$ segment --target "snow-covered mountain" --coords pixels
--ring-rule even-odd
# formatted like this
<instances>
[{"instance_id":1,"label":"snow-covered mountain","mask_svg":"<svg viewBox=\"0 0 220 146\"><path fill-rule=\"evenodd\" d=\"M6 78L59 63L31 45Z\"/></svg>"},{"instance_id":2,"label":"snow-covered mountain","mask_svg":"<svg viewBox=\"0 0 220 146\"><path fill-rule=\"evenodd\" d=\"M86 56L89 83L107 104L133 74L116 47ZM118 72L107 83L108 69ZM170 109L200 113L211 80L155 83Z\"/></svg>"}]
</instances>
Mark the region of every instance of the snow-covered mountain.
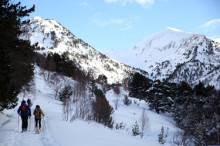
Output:
<instances>
[{"instance_id":1,"label":"snow-covered mountain","mask_svg":"<svg viewBox=\"0 0 220 146\"><path fill-rule=\"evenodd\" d=\"M219 89L220 87L220 43L216 41L210 39L203 35L186 32L176 29L172 28L168 28L160 32L152 35L142 40L135 45L132 49L128 50L121 50L121 53L112 53L111 51L106 53L107 55L133 67L139 68L148 72L148 77L155 80L156 79L178 82L182 81L186 81L192 85L197 84L200 80L206 85L213 85ZM128 60L128 55L131 60Z\"/></svg>"},{"instance_id":2,"label":"snow-covered mountain","mask_svg":"<svg viewBox=\"0 0 220 146\"><path fill-rule=\"evenodd\" d=\"M154 80L156 79L172 81L176 82L185 81L193 85L194 85L201 81L206 85L213 85L218 89L220 89L220 44L217 40L212 40L203 35L186 32L173 28L168 28L160 32L147 37L139 42L130 50L123 50L112 53L107 52L106 55L117 60L110 59L96 50L87 43L82 40L77 38L69 31L56 21L38 17L34 17L26 21L22 28L25 32L20 38L30 40L32 44L37 43L40 50L37 51L40 53L57 53L61 54L68 51L69 56L82 71L89 73L96 79L101 75L105 75L107 77L108 83L123 83L129 77L130 73L134 72L129 66L142 69L148 73L148 77ZM123 63L128 65L121 64Z\"/></svg>"},{"instance_id":3,"label":"snow-covered mountain","mask_svg":"<svg viewBox=\"0 0 220 146\"><path fill-rule=\"evenodd\" d=\"M218 39L215 39L213 40L219 43L220 43L220 38L216 38Z\"/></svg>"},{"instance_id":4,"label":"snow-covered mountain","mask_svg":"<svg viewBox=\"0 0 220 146\"><path fill-rule=\"evenodd\" d=\"M23 35L20 36L21 38L26 40L30 40L31 44L38 43L39 48L38 53L44 54L51 53L56 53L61 54L67 51L70 59L74 61L77 66L83 71L87 73L89 72L96 80L100 75L106 75L108 83L123 83L125 79L129 77L129 76L133 71L131 68L115 60L109 58L97 51L87 43L82 40L77 38L69 31L56 21L48 19L44 19L39 17L34 17L26 21L22 27L24 31Z\"/></svg>"}]
</instances>

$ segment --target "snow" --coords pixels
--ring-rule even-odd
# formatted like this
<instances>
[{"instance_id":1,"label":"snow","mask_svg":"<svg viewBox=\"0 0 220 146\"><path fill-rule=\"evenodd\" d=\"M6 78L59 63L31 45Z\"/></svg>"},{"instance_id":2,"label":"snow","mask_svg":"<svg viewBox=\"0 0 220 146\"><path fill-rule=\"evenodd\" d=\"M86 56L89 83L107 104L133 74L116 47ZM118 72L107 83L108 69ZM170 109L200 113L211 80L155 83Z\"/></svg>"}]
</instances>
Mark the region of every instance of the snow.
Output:
<instances>
[{"instance_id":1,"label":"snow","mask_svg":"<svg viewBox=\"0 0 220 146\"><path fill-rule=\"evenodd\" d=\"M165 130L168 128L168 136L164 145L170 145L169 141L171 141L175 133L179 131L169 114L158 114L153 111L148 110L148 106L146 102L128 97L133 101L131 105L127 106L123 104L123 96L128 93L121 88L121 92L118 96L111 90L106 93L106 96L113 108L114 106L114 100L119 96L119 106L117 110L114 110L113 118L116 124L123 122L125 125L125 129L118 130L114 129L110 129L94 122L83 121L78 119L71 121L64 121L62 117L62 109L61 102L54 99L52 89L39 73L40 71L38 67L36 67L34 81L36 89L26 95L24 99L31 98L33 102L33 105L31 109L33 111L35 106L39 105L45 114L45 118L42 121L42 130L40 134L36 134L34 130L34 119L33 115L29 121L28 131L24 133L21 133L21 121L17 114L17 110L19 105L15 108L11 110L6 110L0 113L0 146L20 146L24 145L39 146L68 146L72 145L89 146L135 146L133 145L142 146L158 146L158 135L162 126L164 126ZM132 136L132 127L136 120L139 122L143 108L146 109L147 115L149 122L143 138ZM19 104L23 98L22 92L19 96ZM17 124L19 119L19 125Z\"/></svg>"},{"instance_id":2,"label":"snow","mask_svg":"<svg viewBox=\"0 0 220 146\"><path fill-rule=\"evenodd\" d=\"M204 84L206 86L210 84L214 85L216 89L220 89L219 82L219 78L211 79L206 79L209 75L210 71L213 71L212 75L218 77L219 73L214 74L214 68L218 68L220 64L220 43L218 43L219 39L213 41L205 36L203 35L186 32L173 28L168 27L160 32L156 33L145 38L138 42L133 48L125 50L109 50L104 52L108 57L113 58L123 63L128 65L145 71L148 73L147 77L153 80L161 80L161 81L170 77L173 75L174 79L169 81L178 81L176 82L185 81L190 81L187 83L191 84L203 78ZM184 72L183 67L187 70L194 73L187 77L187 73ZM194 62L200 62L203 65L197 66ZM199 75L197 70L201 70ZM183 74L179 74L180 71ZM194 80L191 79L194 78Z\"/></svg>"},{"instance_id":3,"label":"snow","mask_svg":"<svg viewBox=\"0 0 220 146\"><path fill-rule=\"evenodd\" d=\"M73 60L77 64L80 69L86 73L90 73L96 80L99 75L105 75L109 84L118 83L122 83L124 78L128 78L129 74L134 71L129 67L115 60L106 57L89 45L80 39L76 38L72 33L57 22L53 20L40 18L41 17L34 17L29 19L28 23L23 25L22 29L26 31L19 38L26 40L30 40L31 44L38 43L38 47L44 48L45 49L36 51L41 54L56 53L61 54L65 52L69 52L69 58Z\"/></svg>"},{"instance_id":4,"label":"snow","mask_svg":"<svg viewBox=\"0 0 220 146\"><path fill-rule=\"evenodd\" d=\"M0 127L6 123L7 123L9 119L5 114L1 113L0 114L0 119L3 119L1 120L0 121Z\"/></svg>"},{"instance_id":5,"label":"snow","mask_svg":"<svg viewBox=\"0 0 220 146\"><path fill-rule=\"evenodd\" d=\"M217 42L220 43L220 38L216 38L216 39L213 40Z\"/></svg>"},{"instance_id":6,"label":"snow","mask_svg":"<svg viewBox=\"0 0 220 146\"><path fill-rule=\"evenodd\" d=\"M175 28L168 27L160 32L156 33L145 38L136 44L140 49L148 49L145 47L148 47L159 50L165 46L166 46L172 42L177 42L190 37L190 36L195 35L192 33L184 32ZM141 50L139 51L143 51L145 50Z\"/></svg>"},{"instance_id":7,"label":"snow","mask_svg":"<svg viewBox=\"0 0 220 146\"><path fill-rule=\"evenodd\" d=\"M182 41L193 36L195 34L187 32L184 32L175 28L168 27L160 32L156 33L145 38L140 41L131 49L126 50L122 50L116 53L116 52L107 51L105 54L110 57L115 59L119 61L134 67L139 68L146 71L150 73L152 72L151 68L155 66L158 62L159 63L169 60L170 61L172 66L178 65L177 64L177 63L185 61L183 54L185 52L191 48L180 46ZM165 69L164 73L168 71L166 70Z\"/></svg>"}]
</instances>

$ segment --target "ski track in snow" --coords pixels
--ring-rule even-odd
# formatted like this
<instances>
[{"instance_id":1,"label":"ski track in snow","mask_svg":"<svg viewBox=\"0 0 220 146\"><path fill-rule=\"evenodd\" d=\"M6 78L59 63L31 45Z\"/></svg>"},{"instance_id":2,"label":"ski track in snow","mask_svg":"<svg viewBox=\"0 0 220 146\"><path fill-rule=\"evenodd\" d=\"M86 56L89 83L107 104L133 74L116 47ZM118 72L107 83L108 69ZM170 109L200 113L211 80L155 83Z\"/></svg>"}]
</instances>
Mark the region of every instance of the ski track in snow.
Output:
<instances>
[{"instance_id":1,"label":"ski track in snow","mask_svg":"<svg viewBox=\"0 0 220 146\"><path fill-rule=\"evenodd\" d=\"M35 130L35 122L33 113L34 109L37 104L44 105L50 102L50 99L48 98L45 99L44 96L47 95L49 96L47 92L48 92L48 89L45 89L45 86L42 87L42 82L43 81L38 78L40 77L34 77L39 79L35 79L37 85L39 83L41 86L38 87L41 88L37 90L36 95L32 97L32 96L28 95L32 101L33 102L33 106L31 108L31 114L32 114L30 119L28 119L28 128L27 132L21 132L22 128L22 122L20 116L18 118L17 110L20 105L22 98L20 94L18 104L13 110L9 110L9 113L7 114L8 120L1 124L0 125L0 146L61 146L55 139L52 134L51 131L51 127L49 122L51 119L54 120L53 117L49 117L46 113L50 113L50 109L52 109L52 107L46 107L42 109L44 111L45 117L46 118L42 118L41 123L42 130L38 135ZM43 91L47 93L43 93L40 91ZM40 81L40 83L38 82L36 81Z\"/></svg>"},{"instance_id":2,"label":"ski track in snow","mask_svg":"<svg viewBox=\"0 0 220 146\"><path fill-rule=\"evenodd\" d=\"M11 114L10 120L8 120L3 124L1 125L0 130L0 146L60 146L53 138L49 132L50 132L50 129L47 128L49 124L47 123L49 122L45 121L45 126L42 118L42 130L38 135L35 131L34 124L34 118L32 115L31 119L28 119L28 128L27 132L21 132L21 119L19 116L19 121L18 120L17 109L14 109L12 115ZM19 122L19 126L18 125Z\"/></svg>"}]
</instances>

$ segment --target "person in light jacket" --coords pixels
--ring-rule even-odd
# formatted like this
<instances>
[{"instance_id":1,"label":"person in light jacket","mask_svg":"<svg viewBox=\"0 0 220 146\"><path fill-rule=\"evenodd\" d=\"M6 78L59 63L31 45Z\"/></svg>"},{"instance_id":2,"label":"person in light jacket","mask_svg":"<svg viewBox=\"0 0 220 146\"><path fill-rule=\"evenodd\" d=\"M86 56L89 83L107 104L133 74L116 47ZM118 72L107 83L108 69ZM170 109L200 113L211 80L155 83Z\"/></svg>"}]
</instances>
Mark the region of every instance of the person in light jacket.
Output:
<instances>
[{"instance_id":1,"label":"person in light jacket","mask_svg":"<svg viewBox=\"0 0 220 146\"><path fill-rule=\"evenodd\" d=\"M44 114L39 105L36 105L36 107L33 113L33 114L35 117L35 128L40 130L41 128L41 115L45 116L44 115Z\"/></svg>"}]
</instances>

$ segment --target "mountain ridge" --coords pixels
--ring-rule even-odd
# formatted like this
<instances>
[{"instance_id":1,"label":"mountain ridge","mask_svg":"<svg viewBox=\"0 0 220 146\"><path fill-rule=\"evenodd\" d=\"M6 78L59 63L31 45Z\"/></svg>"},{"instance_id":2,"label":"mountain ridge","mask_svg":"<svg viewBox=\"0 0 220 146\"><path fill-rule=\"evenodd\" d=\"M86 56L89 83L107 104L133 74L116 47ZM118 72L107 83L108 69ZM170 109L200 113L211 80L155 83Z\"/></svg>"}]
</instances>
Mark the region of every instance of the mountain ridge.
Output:
<instances>
[{"instance_id":1,"label":"mountain ridge","mask_svg":"<svg viewBox=\"0 0 220 146\"><path fill-rule=\"evenodd\" d=\"M98 79L101 76L105 75L109 84L117 83L126 84L131 74L137 69L147 72L146 76L153 80L165 80L171 82L178 82L185 81L193 86L200 81L207 85L213 85L218 89L220 89L220 73L218 72L220 64L220 43L210 39L203 35L186 32L173 28L169 27L162 31L149 36L140 41L132 48L128 50L115 53L112 56L107 53L105 55L95 49L87 43L77 37L59 23L54 20L39 18L41 17L35 17L27 20L22 27L24 31L23 35L19 36L23 39L30 40L31 44L37 43L38 48L37 52L42 54L46 53L56 53L60 54L67 52L70 59L83 71L92 75L94 79Z\"/></svg>"},{"instance_id":2,"label":"mountain ridge","mask_svg":"<svg viewBox=\"0 0 220 146\"><path fill-rule=\"evenodd\" d=\"M129 78L130 74L134 72L132 68L117 61L109 58L100 52L96 50L91 46L87 43L80 39L79 39L73 34L59 23L54 20L39 18L41 17L34 17L27 20L21 28L24 32L19 38L26 40L30 40L32 45L37 43L38 48L37 52L41 54L56 53L61 54L67 52L70 59L74 61L75 65L76 63L82 72L88 73L93 76L94 79L98 79L99 76L106 75L108 84L119 83L123 84L127 78Z\"/></svg>"},{"instance_id":3,"label":"mountain ridge","mask_svg":"<svg viewBox=\"0 0 220 146\"><path fill-rule=\"evenodd\" d=\"M214 85L218 89L220 89L220 84L218 83L220 80L220 72L212 73L219 69L220 64L220 60L217 58L220 58L220 44L217 42L208 38L204 35L196 34L188 32L184 32L180 30L173 28L166 28L166 29L154 34L147 37L138 42L134 47L125 51L121 50L121 53L116 54L124 54L119 56L118 56L110 52L106 52L106 55L119 60L120 61L131 66L141 69L148 72L148 78L155 80L164 80L172 82L179 82L184 81L188 82L192 86L196 84L200 81L207 85ZM127 56L138 63L136 65L133 61L126 61ZM212 80L209 76L209 79L204 78L210 74L212 74L214 78Z\"/></svg>"}]
</instances>

